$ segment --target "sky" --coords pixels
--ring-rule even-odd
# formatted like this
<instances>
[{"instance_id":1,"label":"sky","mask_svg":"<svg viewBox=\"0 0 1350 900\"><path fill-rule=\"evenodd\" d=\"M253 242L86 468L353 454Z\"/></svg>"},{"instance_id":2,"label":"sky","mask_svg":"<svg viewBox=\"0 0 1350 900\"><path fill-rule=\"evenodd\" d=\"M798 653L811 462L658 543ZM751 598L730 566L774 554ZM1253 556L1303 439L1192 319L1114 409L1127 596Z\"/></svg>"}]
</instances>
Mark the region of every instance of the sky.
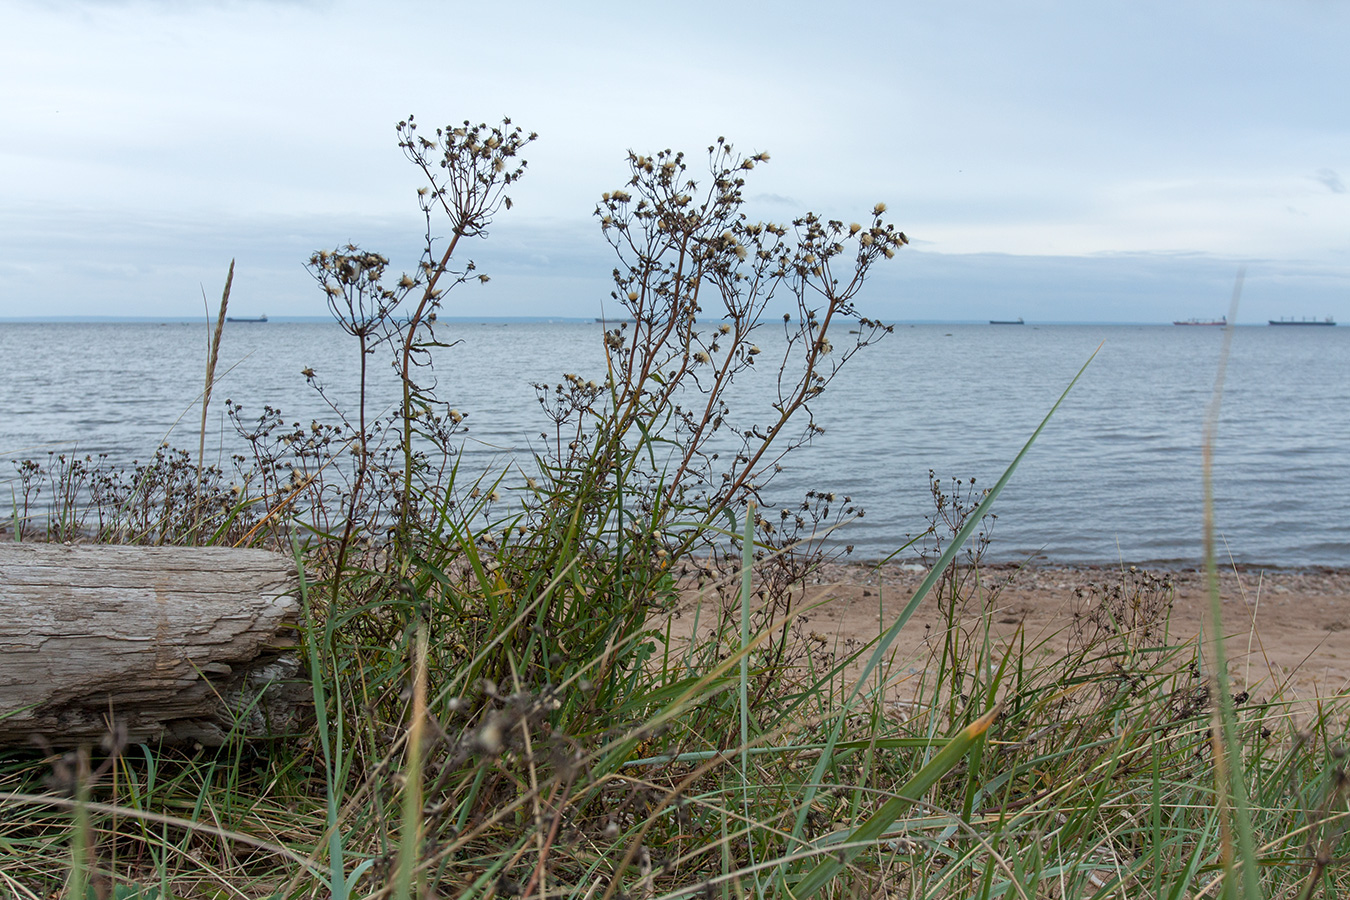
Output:
<instances>
[{"instance_id":1,"label":"sky","mask_svg":"<svg viewBox=\"0 0 1350 900\"><path fill-rule=\"evenodd\" d=\"M782 222L809 210L847 222L862 219L879 200L912 243L877 272L858 304L863 313L888 320L1168 321L1225 314L1238 270L1246 269L1239 320L1330 315L1350 325L1350 53L1350 2L1335 0L1180 0L866 3L467 3L439 0L8 0L0 17L0 316L197 316L218 299L230 259L238 260L230 311L240 314L325 315L324 299L303 266L312 251L353 242L411 268L422 244L417 173L397 148L394 124L411 113L425 126L503 118L539 134L510 210L467 253L493 280L452 293L445 316L593 316L601 314L614 261L592 214L600 194L624 184L626 153L672 148L696 155L719 136L773 159L752 173L745 189L752 216Z\"/></svg>"}]
</instances>

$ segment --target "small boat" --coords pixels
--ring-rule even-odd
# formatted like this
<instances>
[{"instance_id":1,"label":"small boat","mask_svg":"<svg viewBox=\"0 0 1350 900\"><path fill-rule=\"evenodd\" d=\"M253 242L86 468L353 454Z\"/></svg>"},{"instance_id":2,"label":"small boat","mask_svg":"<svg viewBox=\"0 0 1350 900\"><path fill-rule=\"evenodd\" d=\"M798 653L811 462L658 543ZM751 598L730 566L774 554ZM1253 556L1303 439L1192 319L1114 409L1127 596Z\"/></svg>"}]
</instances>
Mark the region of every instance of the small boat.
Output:
<instances>
[{"instance_id":1,"label":"small boat","mask_svg":"<svg viewBox=\"0 0 1350 900\"><path fill-rule=\"evenodd\" d=\"M1332 317L1329 316L1323 319L1310 319L1306 318L1302 319L1282 318L1278 320L1268 320L1268 324L1272 326L1333 326L1337 324Z\"/></svg>"},{"instance_id":2,"label":"small boat","mask_svg":"<svg viewBox=\"0 0 1350 900\"><path fill-rule=\"evenodd\" d=\"M1173 326L1215 326L1222 327L1228 324L1225 315L1218 320L1208 320L1192 319L1181 321L1174 321Z\"/></svg>"},{"instance_id":3,"label":"small boat","mask_svg":"<svg viewBox=\"0 0 1350 900\"><path fill-rule=\"evenodd\" d=\"M1024 319L1021 317L1015 320L989 320L989 324L994 325L1021 325L1025 324Z\"/></svg>"},{"instance_id":4,"label":"small boat","mask_svg":"<svg viewBox=\"0 0 1350 900\"><path fill-rule=\"evenodd\" d=\"M268 323L268 318L265 313L257 317L235 317L227 316L225 321L233 323Z\"/></svg>"}]
</instances>

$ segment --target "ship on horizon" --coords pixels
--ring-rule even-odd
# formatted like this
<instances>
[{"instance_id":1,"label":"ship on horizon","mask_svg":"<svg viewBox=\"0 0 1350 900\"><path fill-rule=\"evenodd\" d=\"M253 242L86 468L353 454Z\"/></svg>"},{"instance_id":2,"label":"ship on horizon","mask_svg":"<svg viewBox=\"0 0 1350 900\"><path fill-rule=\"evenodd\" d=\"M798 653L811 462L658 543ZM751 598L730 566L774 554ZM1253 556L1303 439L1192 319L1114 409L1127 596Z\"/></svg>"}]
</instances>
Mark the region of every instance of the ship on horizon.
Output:
<instances>
[{"instance_id":1,"label":"ship on horizon","mask_svg":"<svg viewBox=\"0 0 1350 900\"><path fill-rule=\"evenodd\" d=\"M1221 327L1227 325L1226 316L1222 316L1219 320L1203 320L1194 318L1187 320L1181 320L1173 321L1172 325L1179 326L1217 326Z\"/></svg>"},{"instance_id":2,"label":"ship on horizon","mask_svg":"<svg viewBox=\"0 0 1350 900\"><path fill-rule=\"evenodd\" d=\"M1278 320L1268 320L1268 324L1272 326L1335 326L1336 324L1332 316L1328 316L1323 319L1311 319L1307 318L1299 319L1287 318L1282 318Z\"/></svg>"},{"instance_id":3,"label":"ship on horizon","mask_svg":"<svg viewBox=\"0 0 1350 900\"><path fill-rule=\"evenodd\" d=\"M1015 320L989 320L989 324L994 325L1021 325L1025 324L1024 319L1021 317Z\"/></svg>"},{"instance_id":4,"label":"ship on horizon","mask_svg":"<svg viewBox=\"0 0 1350 900\"><path fill-rule=\"evenodd\" d=\"M255 317L238 317L226 316L226 322L245 323L268 323L268 318L266 314Z\"/></svg>"}]
</instances>

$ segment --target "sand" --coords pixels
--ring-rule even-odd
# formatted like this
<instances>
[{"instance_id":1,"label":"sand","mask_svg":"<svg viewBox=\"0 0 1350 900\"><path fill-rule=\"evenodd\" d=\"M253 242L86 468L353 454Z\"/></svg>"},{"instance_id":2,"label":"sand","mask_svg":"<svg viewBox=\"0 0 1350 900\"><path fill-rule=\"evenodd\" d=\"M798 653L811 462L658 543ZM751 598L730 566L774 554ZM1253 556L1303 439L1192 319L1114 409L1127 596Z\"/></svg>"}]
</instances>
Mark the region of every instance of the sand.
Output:
<instances>
[{"instance_id":1,"label":"sand","mask_svg":"<svg viewBox=\"0 0 1350 900\"><path fill-rule=\"evenodd\" d=\"M1297 570L1230 568L1220 573L1220 593L1233 684L1250 691L1253 700L1264 701L1281 692L1282 699L1306 702L1350 691L1350 569ZM976 579L970 570L962 571L969 597L959 618L966 627L977 625L987 603L995 640L1021 640L1040 653L1065 653L1086 624L1084 618L1113 587L1126 586L1125 596L1171 597L1166 639L1170 645L1192 640L1209 631L1210 610L1203 571L1185 570L1045 566L1026 568L982 566ZM838 656L871 639L902 611L925 574L918 566L831 564L820 570L793 602L796 609L807 609L796 622L795 633L803 642ZM902 678L887 689L893 699L903 700L908 692L904 675L915 676L930 664L933 646L945 630L945 621L931 596L922 603L894 645L892 671ZM689 589L673 621L673 631L681 639L691 638L697 608L700 637L705 635L716 599Z\"/></svg>"}]
</instances>

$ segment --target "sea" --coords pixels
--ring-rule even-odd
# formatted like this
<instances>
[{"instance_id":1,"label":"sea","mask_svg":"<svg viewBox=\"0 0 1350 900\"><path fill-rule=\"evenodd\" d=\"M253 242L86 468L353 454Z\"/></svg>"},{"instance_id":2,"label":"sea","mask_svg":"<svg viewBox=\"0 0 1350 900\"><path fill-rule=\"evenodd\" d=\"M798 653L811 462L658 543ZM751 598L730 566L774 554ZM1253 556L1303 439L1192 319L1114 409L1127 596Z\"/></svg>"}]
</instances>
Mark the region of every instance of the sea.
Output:
<instances>
[{"instance_id":1,"label":"sea","mask_svg":"<svg viewBox=\"0 0 1350 900\"><path fill-rule=\"evenodd\" d=\"M979 491L994 485L1084 363L1093 361L1021 463L995 505L986 561L1190 566L1203 557L1202 436L1222 357L1223 328L1141 325L904 325L851 358L811 408L824 433L782 460L783 470L764 491L766 503L796 506L808 489L849 496L866 514L829 535L835 546L852 545L855 558L883 559L924 530L934 512L929 472L949 491L955 478ZM1350 328L1237 326L1232 337L1214 446L1214 507L1219 557L1223 563L1290 568L1350 566ZM163 443L197 451L208 330L203 323L0 323L0 496L8 506L16 480L14 461L57 454L107 455L114 464L146 459ZM557 384L565 372L601 382L605 363L599 323L441 323L434 370L437 396L466 417L460 473L510 471L512 479L529 473L549 426L537 400L535 384ZM353 340L334 323L275 321L226 325L208 418L207 461L224 463L245 446L224 415L226 397L256 416L266 404L280 409L289 422L336 421L340 411L355 409L360 355ZM769 324L760 337L762 363L736 386L734 415L742 426L768 420L783 339ZM385 354L370 357L372 410L386 411L394 406L398 384ZM321 394L301 372L313 369Z\"/></svg>"}]
</instances>

